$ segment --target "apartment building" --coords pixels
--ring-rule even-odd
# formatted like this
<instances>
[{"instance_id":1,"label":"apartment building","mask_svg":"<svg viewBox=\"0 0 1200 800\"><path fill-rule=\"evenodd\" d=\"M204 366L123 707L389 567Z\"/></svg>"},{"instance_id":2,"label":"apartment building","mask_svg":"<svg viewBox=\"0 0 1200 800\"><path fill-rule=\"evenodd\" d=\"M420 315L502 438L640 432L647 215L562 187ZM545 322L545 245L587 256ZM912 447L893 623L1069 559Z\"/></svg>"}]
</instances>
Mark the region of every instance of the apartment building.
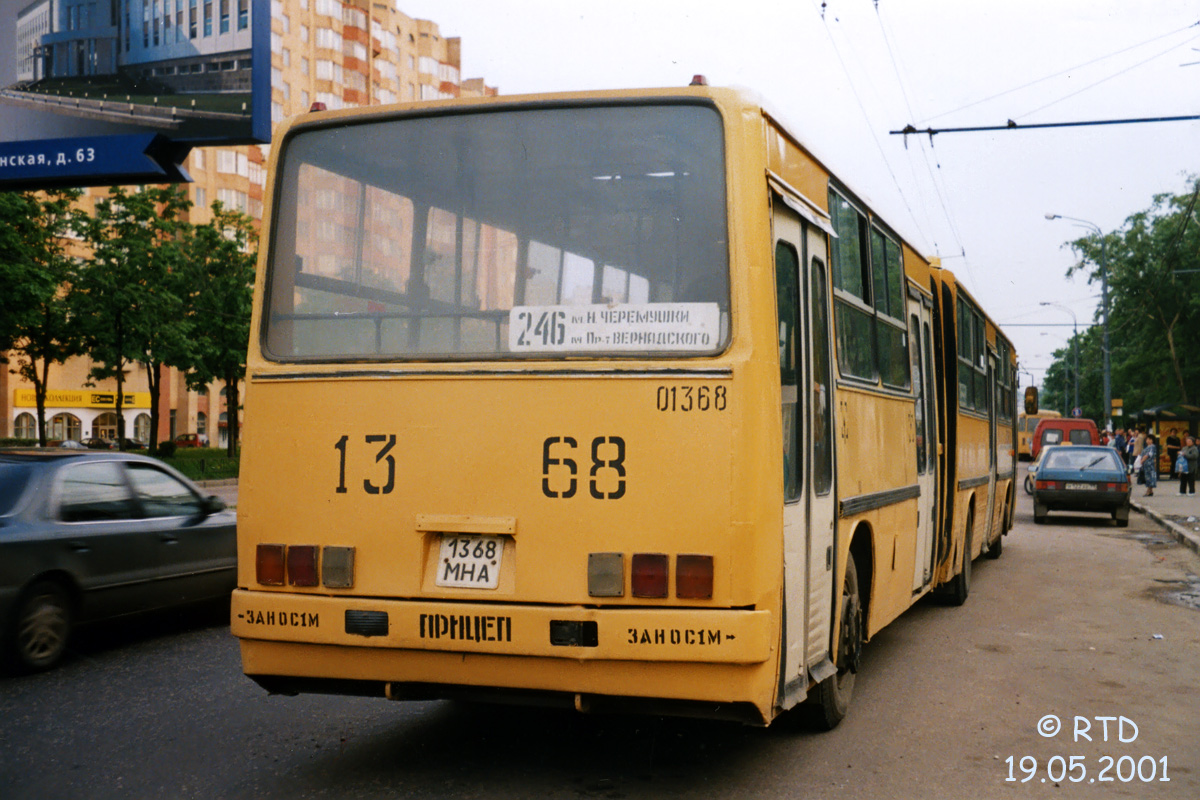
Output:
<instances>
[{"instance_id":1,"label":"apartment building","mask_svg":"<svg viewBox=\"0 0 1200 800\"><path fill-rule=\"evenodd\" d=\"M461 40L442 35L435 21L415 19L402 12L403 0L376 3L369 0L271 0L271 111L273 127L289 115L307 113L317 103L332 109L468 96L494 96L498 92L481 78L461 79ZM194 181L186 187L192 204L191 221L203 224L209 218L211 204L218 200L261 221L269 145L194 148L184 165ZM115 381L87 385L88 360L82 357L52 368L46 416L50 439L115 438ZM159 442L183 433L201 433L215 446L225 442L230 416L219 381L202 392L189 391L184 375L172 369L161 384ZM0 367L0 437L36 437L31 385ZM149 438L149 391L144 369L135 365L125 379L125 435L144 441Z\"/></svg>"}]
</instances>

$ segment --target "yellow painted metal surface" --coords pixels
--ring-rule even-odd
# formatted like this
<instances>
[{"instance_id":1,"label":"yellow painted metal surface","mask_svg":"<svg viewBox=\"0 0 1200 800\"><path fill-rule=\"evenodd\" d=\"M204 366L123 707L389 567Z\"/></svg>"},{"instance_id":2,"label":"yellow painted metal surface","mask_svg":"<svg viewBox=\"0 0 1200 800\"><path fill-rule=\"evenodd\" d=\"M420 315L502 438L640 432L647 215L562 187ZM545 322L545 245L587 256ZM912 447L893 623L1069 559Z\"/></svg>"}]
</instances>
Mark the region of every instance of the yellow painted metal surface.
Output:
<instances>
[{"instance_id":1,"label":"yellow painted metal surface","mask_svg":"<svg viewBox=\"0 0 1200 800\"><path fill-rule=\"evenodd\" d=\"M259 344L269 250L264 247L259 266L248 368L239 514L239 588L234 597L233 631L240 639L247 674L441 683L753 704L769 720L777 698L782 609L782 460L778 334L768 171L777 175L820 212L827 209L829 173L752 100L727 90L696 88L489 99L480 105L710 97L724 119L730 265L730 347L718 356L651 360L551 359L515 362L273 363L263 357ZM916 485L914 399L910 393L871 390L840 382L833 390L838 499L899 490ZM868 634L876 632L911 605L918 502L908 498L838 520L835 585L840 587L854 534L867 536L871 557ZM256 582L255 555L258 544L354 547L354 580L351 588L261 586ZM496 589L439 586L443 536L490 535L502 547ZM712 598L682 601L674 597L674 557L689 554L712 555L715 577ZM672 572L668 598L631 596L631 556L638 553L669 555ZM588 592L588 556L593 553L623 554L625 595L593 598ZM960 417L959 460L986 471L986 422ZM595 623L598 641L590 647L563 647L548 639L552 621ZM346 610L387 612L388 634L368 637L345 632ZM343 110L295 118L284 124L280 137L306 125L395 114L394 110ZM944 273L904 244L904 272L924 290ZM934 580L951 578L961 560L946 558ZM955 501L955 539L961 541L963 492ZM452 107L456 103L421 103L412 110ZM265 230L271 229L272 199L268 191ZM272 152L271 175L278 174L278 146ZM830 602L835 632L840 603Z\"/></svg>"}]
</instances>

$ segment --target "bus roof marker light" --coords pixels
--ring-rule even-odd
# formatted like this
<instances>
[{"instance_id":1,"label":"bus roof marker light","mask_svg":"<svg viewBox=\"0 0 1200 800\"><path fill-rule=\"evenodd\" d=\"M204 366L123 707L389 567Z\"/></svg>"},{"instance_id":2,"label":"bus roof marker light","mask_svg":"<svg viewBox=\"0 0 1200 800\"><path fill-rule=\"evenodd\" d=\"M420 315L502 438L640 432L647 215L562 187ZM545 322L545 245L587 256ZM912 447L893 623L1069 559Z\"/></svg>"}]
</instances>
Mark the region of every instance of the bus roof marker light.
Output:
<instances>
[{"instance_id":1,"label":"bus roof marker light","mask_svg":"<svg viewBox=\"0 0 1200 800\"><path fill-rule=\"evenodd\" d=\"M588 559L588 595L594 597L623 597L625 593L624 578L624 558L622 553L590 553Z\"/></svg>"},{"instance_id":2,"label":"bus roof marker light","mask_svg":"<svg viewBox=\"0 0 1200 800\"><path fill-rule=\"evenodd\" d=\"M306 587L318 585L317 558L318 548L314 545L307 545L303 546L291 546L287 548L287 576L289 585Z\"/></svg>"},{"instance_id":3,"label":"bus roof marker light","mask_svg":"<svg viewBox=\"0 0 1200 800\"><path fill-rule=\"evenodd\" d=\"M256 550L256 579L259 584L266 585L282 586L285 582L285 546L281 544L258 544Z\"/></svg>"},{"instance_id":4,"label":"bus roof marker light","mask_svg":"<svg viewBox=\"0 0 1200 800\"><path fill-rule=\"evenodd\" d=\"M678 555L676 563L676 597L682 599L711 599L713 594L713 557L706 555Z\"/></svg>"},{"instance_id":5,"label":"bus roof marker light","mask_svg":"<svg viewBox=\"0 0 1200 800\"><path fill-rule=\"evenodd\" d=\"M632 559L632 596L642 598L666 598L668 594L668 582L669 560L666 554L633 554Z\"/></svg>"},{"instance_id":6,"label":"bus roof marker light","mask_svg":"<svg viewBox=\"0 0 1200 800\"><path fill-rule=\"evenodd\" d=\"M694 74L694 75L691 81L690 86L707 86L708 84L706 77L702 74Z\"/></svg>"}]
</instances>

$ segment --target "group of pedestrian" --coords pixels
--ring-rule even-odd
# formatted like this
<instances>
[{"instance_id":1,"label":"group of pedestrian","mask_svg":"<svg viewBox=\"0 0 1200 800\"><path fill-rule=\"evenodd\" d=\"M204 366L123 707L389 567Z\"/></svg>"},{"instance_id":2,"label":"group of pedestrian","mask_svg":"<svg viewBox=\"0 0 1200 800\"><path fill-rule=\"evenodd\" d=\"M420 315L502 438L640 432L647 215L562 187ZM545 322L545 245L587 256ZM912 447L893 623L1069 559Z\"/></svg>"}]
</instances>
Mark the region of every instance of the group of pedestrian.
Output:
<instances>
[{"instance_id":1,"label":"group of pedestrian","mask_svg":"<svg viewBox=\"0 0 1200 800\"><path fill-rule=\"evenodd\" d=\"M1146 487L1145 496L1152 496L1157 485L1159 453L1157 436L1142 427L1138 429L1117 429L1106 443L1115 448L1129 469L1131 475L1136 474L1140 476L1140 482ZM1164 442L1168 458L1170 478L1179 480L1179 494L1184 495L1194 495L1197 474L1200 470L1200 449L1194 436L1186 433L1181 439L1176 428L1171 428Z\"/></svg>"}]
</instances>

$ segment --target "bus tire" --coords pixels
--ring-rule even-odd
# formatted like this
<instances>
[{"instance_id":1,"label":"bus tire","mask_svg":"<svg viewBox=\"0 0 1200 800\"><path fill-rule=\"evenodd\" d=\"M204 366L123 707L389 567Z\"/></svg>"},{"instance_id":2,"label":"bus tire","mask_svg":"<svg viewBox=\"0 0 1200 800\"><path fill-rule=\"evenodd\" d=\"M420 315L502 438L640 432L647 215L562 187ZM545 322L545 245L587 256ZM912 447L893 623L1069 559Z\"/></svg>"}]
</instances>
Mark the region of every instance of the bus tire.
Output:
<instances>
[{"instance_id":1,"label":"bus tire","mask_svg":"<svg viewBox=\"0 0 1200 800\"><path fill-rule=\"evenodd\" d=\"M70 595L60 583L44 579L30 587L22 596L16 607L8 639L8 656L17 670L24 672L30 672L47 670L57 665L64 655L71 630L73 613Z\"/></svg>"},{"instance_id":2,"label":"bus tire","mask_svg":"<svg viewBox=\"0 0 1200 800\"><path fill-rule=\"evenodd\" d=\"M968 514L966 527L965 542L962 567L959 573L949 582L947 591L945 596L948 603L954 606L960 606L965 603L969 595L971 579L972 541L974 522L973 508Z\"/></svg>"},{"instance_id":3,"label":"bus tire","mask_svg":"<svg viewBox=\"0 0 1200 800\"><path fill-rule=\"evenodd\" d=\"M831 730L843 720L848 712L853 692L856 674L859 668L863 641L863 621L856 565L851 557L847 564L842 596L842 607L837 664L837 673L818 684L815 691L816 701L812 717L815 727L826 731Z\"/></svg>"},{"instance_id":4,"label":"bus tire","mask_svg":"<svg viewBox=\"0 0 1200 800\"><path fill-rule=\"evenodd\" d=\"M996 537L994 541L990 545L986 553L987 557L993 560L998 559L1002 556L1004 534L1003 529Z\"/></svg>"}]
</instances>

